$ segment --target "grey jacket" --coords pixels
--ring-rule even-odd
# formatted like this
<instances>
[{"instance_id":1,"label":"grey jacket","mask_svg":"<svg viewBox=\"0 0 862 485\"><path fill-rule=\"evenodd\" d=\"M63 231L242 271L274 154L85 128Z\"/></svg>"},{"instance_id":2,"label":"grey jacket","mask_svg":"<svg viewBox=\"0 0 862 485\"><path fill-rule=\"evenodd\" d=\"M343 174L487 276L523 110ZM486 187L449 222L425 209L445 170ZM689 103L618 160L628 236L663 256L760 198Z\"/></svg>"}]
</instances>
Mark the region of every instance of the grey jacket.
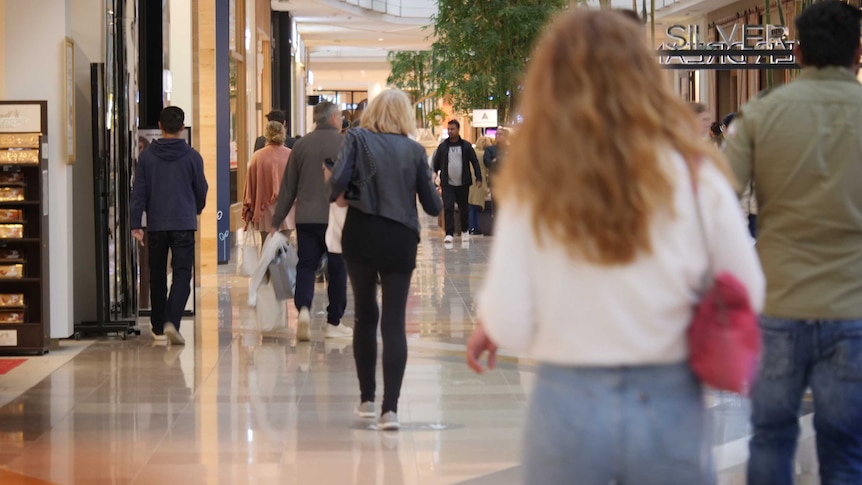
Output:
<instances>
[{"instance_id":1,"label":"grey jacket","mask_svg":"<svg viewBox=\"0 0 862 485\"><path fill-rule=\"evenodd\" d=\"M273 228L280 227L296 200L296 224L327 224L329 219L329 190L324 180L322 165L327 158L336 160L344 137L336 127L324 125L298 140L290 154L287 167L280 185L279 194L273 218Z\"/></svg>"},{"instance_id":2,"label":"grey jacket","mask_svg":"<svg viewBox=\"0 0 862 485\"><path fill-rule=\"evenodd\" d=\"M442 202L434 186L424 150L421 145L403 135L377 133L356 127L348 132L339 157L335 164L330 182L332 187L330 200L334 200L344 192L350 206L365 213L390 219L405 225L419 234L420 228L416 204L417 195L425 212L435 217L442 209ZM346 195L357 192L359 196L351 199Z\"/></svg>"}]
</instances>

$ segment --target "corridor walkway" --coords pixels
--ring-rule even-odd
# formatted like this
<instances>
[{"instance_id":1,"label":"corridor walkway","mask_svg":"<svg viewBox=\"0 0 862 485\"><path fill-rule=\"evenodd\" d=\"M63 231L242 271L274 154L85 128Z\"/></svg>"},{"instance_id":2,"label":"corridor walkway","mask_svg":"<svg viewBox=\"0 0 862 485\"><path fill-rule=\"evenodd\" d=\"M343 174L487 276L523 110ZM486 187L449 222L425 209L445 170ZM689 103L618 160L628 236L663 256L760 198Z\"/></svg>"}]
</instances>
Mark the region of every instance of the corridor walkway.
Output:
<instances>
[{"instance_id":1,"label":"corridor walkway","mask_svg":"<svg viewBox=\"0 0 862 485\"><path fill-rule=\"evenodd\" d=\"M197 318L183 322L181 330L189 344L183 347L152 346L148 322L142 320L143 336L127 340L104 338L87 343L63 342L60 350L44 358L32 358L0 380L0 484L212 484L520 484L518 464L522 418L535 367L505 352L498 370L479 376L466 369L463 356L464 344L475 324L475 299L484 273L492 237L480 238L446 249L434 220L427 217L408 308L408 338L410 354L400 405L401 432L383 434L352 414L359 397L350 341L322 340L326 292L319 284L313 312L312 342L298 344L292 339L297 313L290 307L290 331L262 337L256 329L253 310L246 305L247 279L235 275L233 266L222 267L219 276L203 280ZM733 396L710 393L706 398L715 418L715 455L723 484L741 484L747 452L747 402ZM804 437L797 484L815 484L810 415L803 417ZM352 301L344 321L352 326Z\"/></svg>"}]
</instances>

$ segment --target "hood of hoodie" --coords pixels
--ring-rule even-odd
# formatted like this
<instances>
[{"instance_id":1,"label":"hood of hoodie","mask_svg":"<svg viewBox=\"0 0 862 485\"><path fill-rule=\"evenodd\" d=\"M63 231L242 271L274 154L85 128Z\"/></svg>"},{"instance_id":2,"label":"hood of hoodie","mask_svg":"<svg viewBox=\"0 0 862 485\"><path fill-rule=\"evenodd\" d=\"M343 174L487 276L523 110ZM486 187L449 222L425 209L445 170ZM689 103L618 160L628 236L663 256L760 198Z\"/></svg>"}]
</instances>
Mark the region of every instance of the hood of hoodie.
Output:
<instances>
[{"instance_id":1,"label":"hood of hoodie","mask_svg":"<svg viewBox=\"0 0 862 485\"><path fill-rule=\"evenodd\" d=\"M187 142L183 139L177 138L162 138L154 141L150 144L148 149L153 150L153 154L159 158L166 161L172 161L183 158L187 155L191 148Z\"/></svg>"}]
</instances>

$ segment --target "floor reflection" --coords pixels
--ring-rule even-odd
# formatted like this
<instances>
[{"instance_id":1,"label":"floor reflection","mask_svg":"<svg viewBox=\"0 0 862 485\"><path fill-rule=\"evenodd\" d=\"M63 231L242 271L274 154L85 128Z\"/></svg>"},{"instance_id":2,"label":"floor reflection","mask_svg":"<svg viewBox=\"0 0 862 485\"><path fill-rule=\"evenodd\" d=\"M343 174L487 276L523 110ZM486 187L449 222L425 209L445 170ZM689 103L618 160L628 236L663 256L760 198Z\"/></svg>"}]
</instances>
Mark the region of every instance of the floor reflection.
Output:
<instances>
[{"instance_id":1,"label":"floor reflection","mask_svg":"<svg viewBox=\"0 0 862 485\"><path fill-rule=\"evenodd\" d=\"M6 472L51 483L230 484L257 483L382 484L514 484L520 482L519 455L524 407L534 380L535 364L504 353L498 370L479 376L464 366L463 346L475 324L475 299L486 264L491 238L475 238L468 243L444 247L433 220L428 218L408 306L409 360L399 409L402 431L381 433L352 413L359 396L350 341L322 339L326 293L320 284L313 309L312 342L298 343L292 338L297 312L288 302L288 328L260 334L253 310L247 306L247 279L236 275L231 265L222 267L218 277L202 278L196 319L182 322L188 346L154 346L146 328L142 337L124 341L110 338L97 341L0 408L0 482ZM721 470L720 484L742 483L747 450L749 404L730 394L712 393L704 398L714 418L716 460ZM805 429L799 455L799 483L817 483L811 424ZM344 320L352 325L350 310Z\"/></svg>"}]
</instances>

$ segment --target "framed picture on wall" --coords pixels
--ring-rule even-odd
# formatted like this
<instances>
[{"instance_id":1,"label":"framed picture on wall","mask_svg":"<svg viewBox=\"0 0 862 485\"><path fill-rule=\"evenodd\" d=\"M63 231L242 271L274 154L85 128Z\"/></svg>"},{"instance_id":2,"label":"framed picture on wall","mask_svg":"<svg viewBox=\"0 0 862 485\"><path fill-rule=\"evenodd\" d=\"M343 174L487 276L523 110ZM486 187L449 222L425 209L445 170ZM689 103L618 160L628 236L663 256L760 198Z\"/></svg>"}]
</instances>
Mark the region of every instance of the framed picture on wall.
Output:
<instances>
[{"instance_id":1,"label":"framed picture on wall","mask_svg":"<svg viewBox=\"0 0 862 485\"><path fill-rule=\"evenodd\" d=\"M66 152L68 164L74 164L76 155L75 132L75 92L74 41L66 36L64 49L65 69L65 85L64 89L65 93L66 121Z\"/></svg>"},{"instance_id":2,"label":"framed picture on wall","mask_svg":"<svg viewBox=\"0 0 862 485\"><path fill-rule=\"evenodd\" d=\"M138 149L136 153L139 157L141 151L150 145L154 140L162 138L162 134L160 128L137 128L138 140ZM185 126L180 138L184 139L191 147L192 136L191 127Z\"/></svg>"}]
</instances>

